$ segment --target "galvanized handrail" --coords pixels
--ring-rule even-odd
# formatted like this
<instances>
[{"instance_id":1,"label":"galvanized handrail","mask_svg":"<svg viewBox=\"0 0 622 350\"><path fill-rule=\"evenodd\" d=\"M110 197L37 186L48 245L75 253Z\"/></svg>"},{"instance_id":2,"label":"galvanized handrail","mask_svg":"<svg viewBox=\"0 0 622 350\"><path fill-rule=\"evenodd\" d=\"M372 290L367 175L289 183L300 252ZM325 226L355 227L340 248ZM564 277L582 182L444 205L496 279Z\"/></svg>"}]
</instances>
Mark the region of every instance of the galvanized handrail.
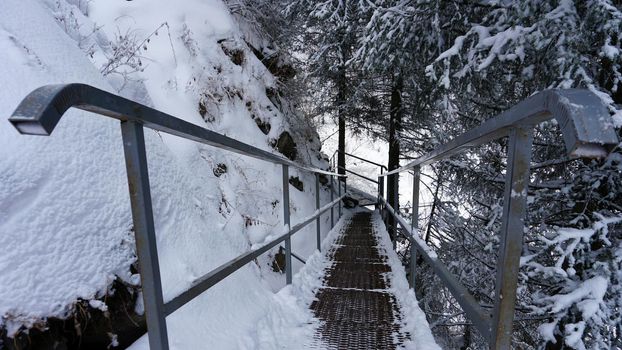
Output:
<instances>
[{"instance_id":1,"label":"galvanized handrail","mask_svg":"<svg viewBox=\"0 0 622 350\"><path fill-rule=\"evenodd\" d=\"M36 135L50 135L66 111L73 107L120 120L123 142L137 252L139 262L150 349L155 350L169 350L166 317L189 301L270 249L284 241L286 254L286 284L292 281L291 236L313 221L316 221L317 248L320 249L320 216L327 211L331 210L331 228L334 223L333 207L338 204L340 216L342 198L340 184L338 198L334 199L334 188L331 188L331 202L320 208L319 185L319 176L346 177L342 175L303 166L285 158L217 133L122 97L84 84L69 84L65 85L49 85L38 88L23 99L9 120L21 134ZM287 230L278 237L258 248L245 253L209 272L195 281L189 289L165 304L163 300L152 207L144 135L144 127L262 160L282 165L284 224ZM314 173L316 178L316 213L290 228L289 197L289 166Z\"/></svg>"},{"instance_id":2,"label":"galvanized handrail","mask_svg":"<svg viewBox=\"0 0 622 350\"><path fill-rule=\"evenodd\" d=\"M353 154L347 152L343 152L345 155L351 157L365 162L379 167L381 168L381 171L379 172L383 173L383 169L385 171L389 170L388 169L385 165L369 160ZM332 159L337 153L341 153L340 152L339 150L335 150L333 154Z\"/></svg>"},{"instance_id":3,"label":"galvanized handrail","mask_svg":"<svg viewBox=\"0 0 622 350\"><path fill-rule=\"evenodd\" d=\"M371 182L376 184L377 186L378 182L378 181L361 174L345 168L339 166L338 169L343 169L346 173L350 173L356 176Z\"/></svg>"},{"instance_id":4,"label":"galvanized handrail","mask_svg":"<svg viewBox=\"0 0 622 350\"><path fill-rule=\"evenodd\" d=\"M388 169L385 165L372 161L347 152L343 152L345 155L365 162L376 166L380 167L380 173L386 172ZM334 165L334 160L335 156L337 153L341 153L341 151L337 149L333 153L330 159L332 164ZM337 165L333 167L337 168Z\"/></svg>"},{"instance_id":5,"label":"galvanized handrail","mask_svg":"<svg viewBox=\"0 0 622 350\"><path fill-rule=\"evenodd\" d=\"M588 90L572 89L568 90L547 90L534 95L505 112L428 153L401 167L379 175L379 202L407 233L406 238L412 242L410 252L410 284L414 289L416 252L421 254L451 292L480 333L486 338L493 349L510 349L520 259L522 248L524 224L533 132L536 124L554 118L559 125L570 157L598 158L606 156L609 148L615 147L618 141L608 109L596 95ZM418 235L419 184L421 167L451 156L467 148L479 145L509 135L508 150L508 164L505 185L500 247L497 265L494 309L491 315L482 308L468 291L436 257L434 253ZM413 213L410 225L399 215L399 204L395 195L394 203L390 204L384 199L384 176L393 176L396 191L400 173L411 169L414 171L413 182Z\"/></svg>"}]
</instances>

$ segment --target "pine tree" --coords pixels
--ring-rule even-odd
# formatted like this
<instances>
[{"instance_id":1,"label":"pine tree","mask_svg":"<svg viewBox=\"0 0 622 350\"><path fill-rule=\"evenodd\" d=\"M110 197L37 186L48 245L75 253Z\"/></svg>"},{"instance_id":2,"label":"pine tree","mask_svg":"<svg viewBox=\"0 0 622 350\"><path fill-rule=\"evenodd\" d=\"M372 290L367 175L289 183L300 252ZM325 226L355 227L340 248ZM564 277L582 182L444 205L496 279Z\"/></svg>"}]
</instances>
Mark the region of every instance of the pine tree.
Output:
<instances>
[{"instance_id":1,"label":"pine tree","mask_svg":"<svg viewBox=\"0 0 622 350\"><path fill-rule=\"evenodd\" d=\"M622 158L617 148L605 161L584 163L565 158L556 125L550 123L537 127L533 158L534 162L529 197L529 211L516 319L515 343L550 349L573 348L608 348L620 343L620 258L620 217L622 213L619 183ZM550 88L584 87L593 91L610 107L618 132L622 123L620 117L620 46L621 14L619 5L615 6L610 1L532 1L494 3L466 3L459 10L468 25L448 40L451 44L427 69L427 74L450 94L453 104L470 119L482 120L496 114L539 90ZM459 244L485 266L495 261L476 252L486 247L494 249L496 242L484 233L499 224L498 208L501 194L493 189L504 171L503 167L482 167L478 159L488 160L493 164L499 164L495 159L502 160L504 140L472 151L454 171L462 178L454 192L475 200L475 205L463 206L473 213L473 239L461 239ZM464 280L476 281L480 271L459 271ZM453 222L459 219L459 214L443 211L443 220ZM459 118L459 122L466 128L470 123L467 118ZM488 296L492 295L489 286L481 289ZM481 180L475 182L467 180L477 177Z\"/></svg>"}]
</instances>

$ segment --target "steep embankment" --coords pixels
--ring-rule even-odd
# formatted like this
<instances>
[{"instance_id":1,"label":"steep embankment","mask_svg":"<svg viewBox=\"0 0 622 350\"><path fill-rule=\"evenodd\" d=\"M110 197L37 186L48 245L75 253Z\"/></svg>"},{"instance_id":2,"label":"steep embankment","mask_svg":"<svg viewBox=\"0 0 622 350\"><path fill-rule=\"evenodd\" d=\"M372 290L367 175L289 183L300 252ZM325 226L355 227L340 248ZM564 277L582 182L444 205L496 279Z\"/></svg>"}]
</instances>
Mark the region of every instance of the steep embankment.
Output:
<instances>
[{"instance_id":1,"label":"steep embankment","mask_svg":"<svg viewBox=\"0 0 622 350\"><path fill-rule=\"evenodd\" d=\"M318 134L295 119L273 76L245 42L257 37L242 31L221 0L174 2L160 0L123 2L64 0L5 0L0 3L0 47L2 51L0 109L5 119L28 92L41 85L80 82L118 93L181 118L259 147L316 166L326 166L319 156ZM114 345L130 341L141 331L139 281L135 266L135 254L119 127L116 121L72 109L50 137L19 136L7 121L0 121L0 327L5 346L32 344L40 333L31 329L29 340L23 334L29 328L44 329L58 341L70 344L96 338ZM281 167L149 131L145 133L165 301L186 289L194 279L247 250L273 232L282 230ZM190 348L189 339L206 342L218 349L256 346L253 323L268 311L274 309L295 323L304 323L289 303L283 303L272 293L284 285L284 277L271 269L275 250L248 265L168 318L171 343L180 348ZM303 192L290 187L293 222L314 212L313 177L293 169L289 172L304 182ZM297 254L308 256L314 248L313 226L297 234L292 243ZM126 324L132 329L126 335L119 325ZM254 51L265 53L267 49L258 44ZM68 318L73 322L55 321Z\"/></svg>"}]
</instances>

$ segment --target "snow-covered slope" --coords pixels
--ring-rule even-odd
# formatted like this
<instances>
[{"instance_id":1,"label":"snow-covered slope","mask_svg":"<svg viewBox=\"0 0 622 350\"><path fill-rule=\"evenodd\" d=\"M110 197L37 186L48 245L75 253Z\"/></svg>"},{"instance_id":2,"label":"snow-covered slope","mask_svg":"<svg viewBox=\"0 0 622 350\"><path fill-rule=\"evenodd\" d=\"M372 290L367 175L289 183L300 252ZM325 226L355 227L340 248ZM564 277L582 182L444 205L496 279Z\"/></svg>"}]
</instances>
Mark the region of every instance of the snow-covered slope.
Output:
<instances>
[{"instance_id":1,"label":"snow-covered slope","mask_svg":"<svg viewBox=\"0 0 622 350\"><path fill-rule=\"evenodd\" d=\"M293 131L286 116L273 104L276 80L249 49L235 21L220 0L157 1L3 0L0 4L0 47L2 51L0 109L5 119L29 91L43 84L82 82L149 104L165 112L275 153L273 143L288 129L297 143L297 160L320 167L318 136L312 131ZM139 276L130 272L135 258L128 197L118 122L76 110L68 112L51 137L19 136L7 121L0 121L0 324L11 336L21 328L45 323L45 317L68 317L78 299L89 300L103 296L115 278L129 285L139 284ZM243 252L273 232L282 230L281 167L149 131L146 135L159 254L165 301L185 290L194 279ZM271 270L272 256L268 253L228 278L169 317L171 345L181 349L188 348L184 342L192 336L219 349L257 347L253 323L267 312L277 310L296 324L304 321L272 294L284 285L284 276ZM313 176L291 169L290 175L299 176L305 185L303 193L291 187L292 223L314 212ZM314 251L314 226L310 226L293 237L294 252L306 257ZM327 191L321 192L326 204Z\"/></svg>"}]
</instances>

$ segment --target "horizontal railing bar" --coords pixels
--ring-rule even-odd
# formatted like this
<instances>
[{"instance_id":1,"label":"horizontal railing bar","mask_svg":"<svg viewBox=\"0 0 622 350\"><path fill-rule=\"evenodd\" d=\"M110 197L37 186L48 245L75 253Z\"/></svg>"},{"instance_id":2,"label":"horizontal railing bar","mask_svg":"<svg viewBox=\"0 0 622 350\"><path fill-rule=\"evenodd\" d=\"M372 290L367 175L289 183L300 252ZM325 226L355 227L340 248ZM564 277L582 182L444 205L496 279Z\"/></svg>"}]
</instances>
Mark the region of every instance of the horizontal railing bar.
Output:
<instances>
[{"instance_id":1,"label":"horizontal railing bar","mask_svg":"<svg viewBox=\"0 0 622 350\"><path fill-rule=\"evenodd\" d=\"M304 264L306 264L306 261L299 256L293 252L289 253L296 259ZM280 248L285 249L283 246L279 246Z\"/></svg>"},{"instance_id":2,"label":"horizontal railing bar","mask_svg":"<svg viewBox=\"0 0 622 350\"><path fill-rule=\"evenodd\" d=\"M347 152L345 152L343 153L349 156L360 160L380 167L386 170L387 170L387 167L385 165L374 162L360 157L349 153Z\"/></svg>"},{"instance_id":3,"label":"horizontal railing bar","mask_svg":"<svg viewBox=\"0 0 622 350\"><path fill-rule=\"evenodd\" d=\"M9 119L9 120L20 133L32 135L50 135L66 111L73 107L123 121L135 121L151 129L159 131L247 156L274 163L287 165L315 173L333 176L344 177L343 175L303 166L288 159L212 131L144 105L85 84L66 84L64 85L46 85L35 90L25 97Z\"/></svg>"},{"instance_id":4,"label":"horizontal railing bar","mask_svg":"<svg viewBox=\"0 0 622 350\"><path fill-rule=\"evenodd\" d=\"M165 304L164 309L165 315L169 315L202 293L259 256L276 246L311 222L324 213L332 208L346 197L344 195L327 204L321 208L312 216L297 224L284 234L259 248L247 252L225 263L196 280L189 289L183 292Z\"/></svg>"},{"instance_id":5,"label":"horizontal railing bar","mask_svg":"<svg viewBox=\"0 0 622 350\"><path fill-rule=\"evenodd\" d=\"M372 182L376 184L378 184L378 181L363 175L355 172L351 170L343 168L344 167L338 167L338 169L342 169L348 173L350 173L357 176Z\"/></svg>"},{"instance_id":6,"label":"horizontal railing bar","mask_svg":"<svg viewBox=\"0 0 622 350\"><path fill-rule=\"evenodd\" d=\"M469 318L485 338L489 340L491 333L491 315L483 309L472 295L452 274L436 257L436 253L431 250L426 243L419 238L412 230L410 224L406 222L404 218L397 214L391 206L383 197L380 197L381 202L384 204L387 210L398 222L409 235L404 235L416 248L422 255L426 262L430 265L462 307Z\"/></svg>"},{"instance_id":7,"label":"horizontal railing bar","mask_svg":"<svg viewBox=\"0 0 622 350\"><path fill-rule=\"evenodd\" d=\"M607 156L606 146L612 147L618 143L617 136L612 126L602 126L612 119L606 107L596 95L588 90L576 89L565 90L546 90L532 96L497 116L486 121L479 126L455 138L449 142L399 168L379 176L386 176L405 171L416 166L423 166L451 156L466 148L477 146L495 139L506 137L511 129L518 126L532 126L554 117L560 127L569 157L575 157L587 155L593 158Z\"/></svg>"}]
</instances>

